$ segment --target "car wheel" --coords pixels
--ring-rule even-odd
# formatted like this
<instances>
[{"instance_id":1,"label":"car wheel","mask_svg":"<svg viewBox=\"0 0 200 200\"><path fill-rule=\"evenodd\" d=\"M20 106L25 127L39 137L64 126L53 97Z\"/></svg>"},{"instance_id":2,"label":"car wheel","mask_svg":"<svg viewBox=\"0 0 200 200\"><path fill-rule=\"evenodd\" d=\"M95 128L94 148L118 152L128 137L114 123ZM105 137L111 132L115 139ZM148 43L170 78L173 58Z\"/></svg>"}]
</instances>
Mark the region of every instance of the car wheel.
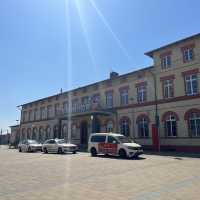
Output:
<instances>
[{"instance_id":1,"label":"car wheel","mask_svg":"<svg viewBox=\"0 0 200 200\"><path fill-rule=\"evenodd\" d=\"M47 148L45 147L43 150L46 155L48 152Z\"/></svg>"},{"instance_id":2,"label":"car wheel","mask_svg":"<svg viewBox=\"0 0 200 200\"><path fill-rule=\"evenodd\" d=\"M119 152L119 156L122 158L126 158L127 156L126 151L124 149L120 149Z\"/></svg>"},{"instance_id":3,"label":"car wheel","mask_svg":"<svg viewBox=\"0 0 200 200\"><path fill-rule=\"evenodd\" d=\"M91 151L91 156L93 157L97 156L97 152L95 148L92 148Z\"/></svg>"},{"instance_id":4,"label":"car wheel","mask_svg":"<svg viewBox=\"0 0 200 200\"><path fill-rule=\"evenodd\" d=\"M61 147L59 147L58 150L58 154L62 154L63 152Z\"/></svg>"},{"instance_id":5,"label":"car wheel","mask_svg":"<svg viewBox=\"0 0 200 200\"><path fill-rule=\"evenodd\" d=\"M21 146L19 149L19 152L22 152Z\"/></svg>"},{"instance_id":6,"label":"car wheel","mask_svg":"<svg viewBox=\"0 0 200 200\"><path fill-rule=\"evenodd\" d=\"M73 154L76 154L78 152L74 151L73 150Z\"/></svg>"}]
</instances>

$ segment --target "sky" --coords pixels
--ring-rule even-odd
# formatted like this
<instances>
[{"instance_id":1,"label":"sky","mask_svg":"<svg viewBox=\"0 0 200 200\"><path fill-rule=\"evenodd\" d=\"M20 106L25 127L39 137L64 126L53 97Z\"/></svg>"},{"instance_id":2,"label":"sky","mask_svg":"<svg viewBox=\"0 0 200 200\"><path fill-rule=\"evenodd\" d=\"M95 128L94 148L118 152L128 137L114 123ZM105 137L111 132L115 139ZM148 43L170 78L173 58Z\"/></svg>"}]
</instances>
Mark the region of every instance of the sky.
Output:
<instances>
[{"instance_id":1,"label":"sky","mask_svg":"<svg viewBox=\"0 0 200 200\"><path fill-rule=\"evenodd\" d=\"M1 0L0 3L0 113L0 128L5 132L11 125L16 125L16 120L20 119L20 112L16 106L58 93L61 88L65 91L72 88L76 88L81 86L109 78L110 71L115 71L121 74L127 73L153 64L152 60L143 53L161 46L194 34L199 33L200 21L200 0L170 0L166 1L160 0L51 0Z\"/></svg>"}]
</instances>

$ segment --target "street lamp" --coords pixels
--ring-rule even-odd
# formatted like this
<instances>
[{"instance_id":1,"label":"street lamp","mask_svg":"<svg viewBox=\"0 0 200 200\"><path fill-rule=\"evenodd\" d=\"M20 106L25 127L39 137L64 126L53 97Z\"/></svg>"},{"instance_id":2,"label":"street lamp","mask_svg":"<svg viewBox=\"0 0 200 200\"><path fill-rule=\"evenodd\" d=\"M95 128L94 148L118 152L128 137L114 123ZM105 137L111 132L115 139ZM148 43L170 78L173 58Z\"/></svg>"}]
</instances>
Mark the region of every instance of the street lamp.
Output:
<instances>
[{"instance_id":1,"label":"street lamp","mask_svg":"<svg viewBox=\"0 0 200 200\"><path fill-rule=\"evenodd\" d=\"M94 116L92 114L90 118L91 118L91 131L93 134L94 130L94 123L93 119L94 121Z\"/></svg>"}]
</instances>

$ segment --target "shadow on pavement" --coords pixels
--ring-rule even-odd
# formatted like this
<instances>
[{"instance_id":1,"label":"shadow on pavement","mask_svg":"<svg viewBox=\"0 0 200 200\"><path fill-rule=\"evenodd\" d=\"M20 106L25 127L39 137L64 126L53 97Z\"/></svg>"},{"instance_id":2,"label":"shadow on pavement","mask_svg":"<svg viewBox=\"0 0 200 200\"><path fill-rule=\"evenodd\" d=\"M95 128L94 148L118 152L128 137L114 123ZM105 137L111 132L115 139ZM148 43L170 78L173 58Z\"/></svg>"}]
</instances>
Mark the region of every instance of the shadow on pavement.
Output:
<instances>
[{"instance_id":1,"label":"shadow on pavement","mask_svg":"<svg viewBox=\"0 0 200 200\"><path fill-rule=\"evenodd\" d=\"M152 155L163 156L174 157L174 159L181 160L183 160L180 158L200 158L200 153L196 153L182 152L166 151L157 152L149 151L145 151L144 154L148 155Z\"/></svg>"}]
</instances>

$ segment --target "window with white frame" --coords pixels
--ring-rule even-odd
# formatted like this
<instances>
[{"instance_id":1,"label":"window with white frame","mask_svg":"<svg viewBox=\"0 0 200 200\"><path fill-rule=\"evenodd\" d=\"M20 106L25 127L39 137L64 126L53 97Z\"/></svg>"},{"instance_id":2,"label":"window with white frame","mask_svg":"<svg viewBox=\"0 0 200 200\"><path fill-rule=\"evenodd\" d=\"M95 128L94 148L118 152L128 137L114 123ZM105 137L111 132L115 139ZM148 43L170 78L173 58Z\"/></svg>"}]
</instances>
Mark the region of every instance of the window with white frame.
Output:
<instances>
[{"instance_id":1,"label":"window with white frame","mask_svg":"<svg viewBox=\"0 0 200 200\"><path fill-rule=\"evenodd\" d=\"M46 119L46 112L45 107L41 107L40 110L40 118L41 120Z\"/></svg>"},{"instance_id":2,"label":"window with white frame","mask_svg":"<svg viewBox=\"0 0 200 200\"><path fill-rule=\"evenodd\" d=\"M143 117L139 119L137 123L138 125L138 136L142 138L147 137L149 137L149 126L148 119L145 117Z\"/></svg>"},{"instance_id":3,"label":"window with white frame","mask_svg":"<svg viewBox=\"0 0 200 200\"><path fill-rule=\"evenodd\" d=\"M121 134L122 134L128 137L130 134L129 121L127 119L123 119L121 122L120 126L120 130Z\"/></svg>"},{"instance_id":4,"label":"window with white frame","mask_svg":"<svg viewBox=\"0 0 200 200\"><path fill-rule=\"evenodd\" d=\"M189 122L188 120L189 124L189 129L191 136L196 137L200 137L200 114L198 113L190 113L189 118Z\"/></svg>"},{"instance_id":5,"label":"window with white frame","mask_svg":"<svg viewBox=\"0 0 200 200\"><path fill-rule=\"evenodd\" d=\"M29 110L29 118L28 116L29 120L29 121L33 121L34 119L33 111L31 110Z\"/></svg>"},{"instance_id":6,"label":"window with white frame","mask_svg":"<svg viewBox=\"0 0 200 200\"><path fill-rule=\"evenodd\" d=\"M51 136L51 127L49 126L47 126L46 131L46 139L49 139Z\"/></svg>"},{"instance_id":7,"label":"window with white frame","mask_svg":"<svg viewBox=\"0 0 200 200\"><path fill-rule=\"evenodd\" d=\"M194 59L194 55L193 48L187 48L183 50L183 58L184 62L190 61Z\"/></svg>"},{"instance_id":8,"label":"window with white frame","mask_svg":"<svg viewBox=\"0 0 200 200\"><path fill-rule=\"evenodd\" d=\"M35 109L34 110L34 120L39 120L39 112L37 108Z\"/></svg>"},{"instance_id":9,"label":"window with white frame","mask_svg":"<svg viewBox=\"0 0 200 200\"><path fill-rule=\"evenodd\" d=\"M165 127L165 133L167 137L176 137L177 135L177 125L176 118L175 116L170 114L171 115L168 115L165 119L165 123L164 121Z\"/></svg>"},{"instance_id":10,"label":"window with white frame","mask_svg":"<svg viewBox=\"0 0 200 200\"><path fill-rule=\"evenodd\" d=\"M63 103L63 113L66 114L68 113L68 102L66 101L64 102Z\"/></svg>"},{"instance_id":11,"label":"window with white frame","mask_svg":"<svg viewBox=\"0 0 200 200\"><path fill-rule=\"evenodd\" d=\"M76 138L76 134L77 130L76 124L72 124L71 130L72 132L72 138Z\"/></svg>"},{"instance_id":12,"label":"window with white frame","mask_svg":"<svg viewBox=\"0 0 200 200\"><path fill-rule=\"evenodd\" d=\"M170 98L174 96L174 95L173 80L164 80L163 83L163 97L166 98Z\"/></svg>"},{"instance_id":13,"label":"window with white frame","mask_svg":"<svg viewBox=\"0 0 200 200\"><path fill-rule=\"evenodd\" d=\"M112 108L113 106L113 92L107 92L106 95L106 104L107 108Z\"/></svg>"},{"instance_id":14,"label":"window with white frame","mask_svg":"<svg viewBox=\"0 0 200 200\"><path fill-rule=\"evenodd\" d=\"M124 89L120 91L120 101L121 105L128 105L128 101L129 103L128 98L128 89Z\"/></svg>"},{"instance_id":15,"label":"window with white frame","mask_svg":"<svg viewBox=\"0 0 200 200\"><path fill-rule=\"evenodd\" d=\"M109 132L107 133L112 132L113 132L113 122L111 120L107 122L106 128L106 132Z\"/></svg>"},{"instance_id":16,"label":"window with white frame","mask_svg":"<svg viewBox=\"0 0 200 200\"><path fill-rule=\"evenodd\" d=\"M197 74L194 74L190 75L185 75L185 85L186 95L194 95L198 93L198 81Z\"/></svg>"},{"instance_id":17,"label":"window with white frame","mask_svg":"<svg viewBox=\"0 0 200 200\"><path fill-rule=\"evenodd\" d=\"M56 116L60 114L60 105L61 104L57 103L55 105L55 114Z\"/></svg>"},{"instance_id":18,"label":"window with white frame","mask_svg":"<svg viewBox=\"0 0 200 200\"><path fill-rule=\"evenodd\" d=\"M166 69L171 67L171 56L170 55L166 55L166 56L161 57L161 65L162 69Z\"/></svg>"},{"instance_id":19,"label":"window with white frame","mask_svg":"<svg viewBox=\"0 0 200 200\"><path fill-rule=\"evenodd\" d=\"M137 99L138 103L141 103L146 101L147 99L147 92L146 85L140 85L142 86L138 86L137 89Z\"/></svg>"},{"instance_id":20,"label":"window with white frame","mask_svg":"<svg viewBox=\"0 0 200 200\"><path fill-rule=\"evenodd\" d=\"M52 105L48 105L47 108L47 117L48 119L53 117L53 109Z\"/></svg>"},{"instance_id":21,"label":"window with white frame","mask_svg":"<svg viewBox=\"0 0 200 200\"><path fill-rule=\"evenodd\" d=\"M28 121L27 111L23 111L23 114L22 117L23 115L22 120L24 122Z\"/></svg>"}]
</instances>

